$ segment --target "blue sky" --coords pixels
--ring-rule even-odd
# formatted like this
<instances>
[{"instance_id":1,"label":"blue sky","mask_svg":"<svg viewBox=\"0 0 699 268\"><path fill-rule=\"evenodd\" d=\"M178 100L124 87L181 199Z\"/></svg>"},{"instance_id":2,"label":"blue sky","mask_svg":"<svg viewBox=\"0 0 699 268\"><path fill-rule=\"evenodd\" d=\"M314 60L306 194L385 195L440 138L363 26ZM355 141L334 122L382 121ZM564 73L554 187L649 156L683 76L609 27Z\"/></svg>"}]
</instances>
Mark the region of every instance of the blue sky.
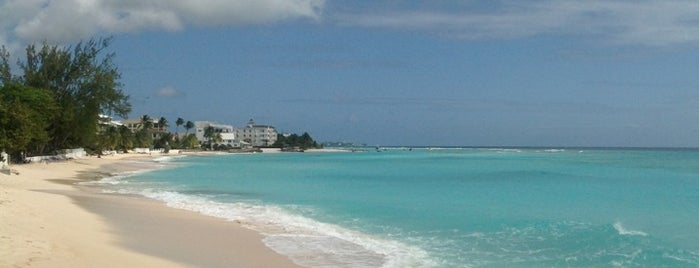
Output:
<instances>
[{"instance_id":1,"label":"blue sky","mask_svg":"<svg viewBox=\"0 0 699 268\"><path fill-rule=\"evenodd\" d=\"M695 1L423 1L223 0L186 1L182 0L124 1L93 0L9 0L0 3L0 43L17 52L27 43L45 40L58 44L71 44L90 37L114 36L110 49L117 54L116 63L122 74L123 90L131 96L134 118L144 114L170 119L207 120L242 126L252 117L259 123L275 125L281 132L309 132L319 141L348 141L382 145L551 146L588 146L699 147L699 2Z\"/></svg>"}]
</instances>

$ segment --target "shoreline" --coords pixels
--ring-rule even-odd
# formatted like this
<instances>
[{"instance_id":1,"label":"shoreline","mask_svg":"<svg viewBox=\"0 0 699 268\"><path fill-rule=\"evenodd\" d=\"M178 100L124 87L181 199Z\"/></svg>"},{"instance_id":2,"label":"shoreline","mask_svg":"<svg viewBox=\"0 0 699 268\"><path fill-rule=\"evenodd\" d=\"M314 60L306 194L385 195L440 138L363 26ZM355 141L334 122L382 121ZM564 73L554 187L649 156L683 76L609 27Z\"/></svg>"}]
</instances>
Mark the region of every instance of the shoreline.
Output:
<instances>
[{"instance_id":1,"label":"shoreline","mask_svg":"<svg viewBox=\"0 0 699 268\"><path fill-rule=\"evenodd\" d=\"M273 251L262 243L263 236L259 233L246 228L237 223L184 210L167 207L164 203L138 196L102 193L99 186L78 185L77 183L120 172L136 171L156 167L148 161L165 155L151 156L135 154L100 157L90 157L47 164L40 163L11 166L20 174L0 175L0 234L0 252L4 252L0 262L0 267L123 267L127 266L144 267L299 267L288 258Z\"/></svg>"}]
</instances>

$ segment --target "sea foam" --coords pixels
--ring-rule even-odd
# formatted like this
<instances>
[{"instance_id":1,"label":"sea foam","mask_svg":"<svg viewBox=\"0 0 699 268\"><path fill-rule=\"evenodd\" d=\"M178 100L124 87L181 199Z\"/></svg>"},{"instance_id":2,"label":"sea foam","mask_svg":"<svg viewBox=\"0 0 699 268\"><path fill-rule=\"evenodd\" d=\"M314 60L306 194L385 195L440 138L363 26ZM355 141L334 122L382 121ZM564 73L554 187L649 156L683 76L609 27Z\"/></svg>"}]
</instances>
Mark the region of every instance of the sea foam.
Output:
<instances>
[{"instance_id":1,"label":"sea foam","mask_svg":"<svg viewBox=\"0 0 699 268\"><path fill-rule=\"evenodd\" d=\"M152 159L153 162L161 163L166 162L171 162L177 159L187 157L187 155L178 155L176 156L165 156L157 157Z\"/></svg>"},{"instance_id":2,"label":"sea foam","mask_svg":"<svg viewBox=\"0 0 699 268\"><path fill-rule=\"evenodd\" d=\"M647 236L648 234L642 231L634 230L630 230L625 228L622 224L623 223L616 221L613 225L614 229L619 233L619 235L641 236Z\"/></svg>"},{"instance_id":3,"label":"sea foam","mask_svg":"<svg viewBox=\"0 0 699 268\"><path fill-rule=\"evenodd\" d=\"M268 247L279 253L287 256L299 265L311 267L435 267L435 263L424 250L401 242L378 237L345 228L337 225L325 223L293 213L280 206L257 204L242 202L220 202L201 196L183 194L175 191L162 191L149 189L130 192L165 202L170 207L198 212L205 215L217 217L238 222L245 227L262 233L265 237L263 241ZM118 191L123 194L128 192Z\"/></svg>"}]
</instances>

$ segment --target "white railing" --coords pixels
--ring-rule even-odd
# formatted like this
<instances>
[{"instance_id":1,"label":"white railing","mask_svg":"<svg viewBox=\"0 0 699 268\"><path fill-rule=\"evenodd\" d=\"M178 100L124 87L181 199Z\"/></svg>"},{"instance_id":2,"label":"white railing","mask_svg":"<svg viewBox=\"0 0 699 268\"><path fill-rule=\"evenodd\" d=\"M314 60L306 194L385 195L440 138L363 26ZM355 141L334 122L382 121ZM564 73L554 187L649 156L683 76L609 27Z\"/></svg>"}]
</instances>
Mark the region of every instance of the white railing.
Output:
<instances>
[{"instance_id":1,"label":"white railing","mask_svg":"<svg viewBox=\"0 0 699 268\"><path fill-rule=\"evenodd\" d=\"M58 154L55 155L41 156L25 157L26 161L31 162L53 161L58 160L74 159L86 157L88 155L83 148L77 148L75 149L68 149L60 150Z\"/></svg>"}]
</instances>

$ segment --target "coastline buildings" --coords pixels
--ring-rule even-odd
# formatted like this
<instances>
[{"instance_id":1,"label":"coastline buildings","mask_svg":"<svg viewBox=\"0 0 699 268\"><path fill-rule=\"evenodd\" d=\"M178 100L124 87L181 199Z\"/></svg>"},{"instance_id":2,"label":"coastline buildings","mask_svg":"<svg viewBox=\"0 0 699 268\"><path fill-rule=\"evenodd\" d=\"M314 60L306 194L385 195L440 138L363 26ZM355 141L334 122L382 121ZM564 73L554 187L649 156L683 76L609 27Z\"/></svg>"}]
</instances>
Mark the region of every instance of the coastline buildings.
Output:
<instances>
[{"instance_id":1,"label":"coastline buildings","mask_svg":"<svg viewBox=\"0 0 699 268\"><path fill-rule=\"evenodd\" d=\"M230 125L220 124L208 121L195 121L195 135L200 142L205 142L204 132L207 127L213 127L215 133L219 133L223 141L218 143L228 145L235 148L264 147L271 146L276 142L278 133L274 127L269 125L259 125L254 122L254 120L250 119L247 125L241 128L236 128Z\"/></svg>"},{"instance_id":2,"label":"coastline buildings","mask_svg":"<svg viewBox=\"0 0 699 268\"><path fill-rule=\"evenodd\" d=\"M256 124L252 118L245 127L238 128L233 126L210 121L194 121L194 135L200 143L206 142L205 129L209 127L213 128L214 132L220 135L221 141L214 143L216 145L226 145L233 148L267 147L273 145L277 140L278 133L274 126ZM128 119L121 121L112 121L110 117L104 116L100 121L100 125L106 126L111 124L118 125L123 125L135 133L139 131L143 128L143 123L142 119ZM153 139L159 139L163 134L168 132L167 126L160 126L158 122L153 119L149 119L151 126L150 133Z\"/></svg>"}]
</instances>

